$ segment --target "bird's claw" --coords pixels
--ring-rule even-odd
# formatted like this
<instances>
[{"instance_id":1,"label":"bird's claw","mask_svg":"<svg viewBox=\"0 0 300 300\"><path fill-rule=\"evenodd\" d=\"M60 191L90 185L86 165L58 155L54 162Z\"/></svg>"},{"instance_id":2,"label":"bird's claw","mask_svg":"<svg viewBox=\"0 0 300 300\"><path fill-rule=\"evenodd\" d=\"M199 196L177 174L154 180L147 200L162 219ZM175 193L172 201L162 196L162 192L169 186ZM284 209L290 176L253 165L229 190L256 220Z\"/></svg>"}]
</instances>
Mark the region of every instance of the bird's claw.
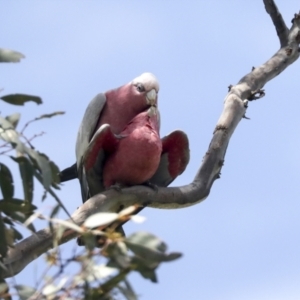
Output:
<instances>
[{"instance_id":1,"label":"bird's claw","mask_svg":"<svg viewBox=\"0 0 300 300\"><path fill-rule=\"evenodd\" d=\"M115 184L110 186L108 189L111 189L116 190L116 191L121 193L122 192L122 188L123 186L121 184L117 183Z\"/></svg>"},{"instance_id":2,"label":"bird's claw","mask_svg":"<svg viewBox=\"0 0 300 300\"><path fill-rule=\"evenodd\" d=\"M158 186L154 184L149 181L147 181L144 183L142 184L144 185L151 188L156 192L158 192Z\"/></svg>"}]
</instances>

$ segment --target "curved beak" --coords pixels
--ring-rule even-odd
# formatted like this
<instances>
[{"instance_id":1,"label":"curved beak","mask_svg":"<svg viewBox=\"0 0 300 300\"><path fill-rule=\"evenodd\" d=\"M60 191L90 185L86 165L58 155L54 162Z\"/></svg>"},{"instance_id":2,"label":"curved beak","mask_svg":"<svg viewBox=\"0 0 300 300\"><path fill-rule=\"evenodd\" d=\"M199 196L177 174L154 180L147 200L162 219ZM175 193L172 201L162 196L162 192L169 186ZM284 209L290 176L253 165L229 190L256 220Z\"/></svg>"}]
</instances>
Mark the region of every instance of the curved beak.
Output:
<instances>
[{"instance_id":1,"label":"curved beak","mask_svg":"<svg viewBox=\"0 0 300 300\"><path fill-rule=\"evenodd\" d=\"M157 93L155 89L151 89L146 95L147 103L152 106L156 106L157 102Z\"/></svg>"}]
</instances>

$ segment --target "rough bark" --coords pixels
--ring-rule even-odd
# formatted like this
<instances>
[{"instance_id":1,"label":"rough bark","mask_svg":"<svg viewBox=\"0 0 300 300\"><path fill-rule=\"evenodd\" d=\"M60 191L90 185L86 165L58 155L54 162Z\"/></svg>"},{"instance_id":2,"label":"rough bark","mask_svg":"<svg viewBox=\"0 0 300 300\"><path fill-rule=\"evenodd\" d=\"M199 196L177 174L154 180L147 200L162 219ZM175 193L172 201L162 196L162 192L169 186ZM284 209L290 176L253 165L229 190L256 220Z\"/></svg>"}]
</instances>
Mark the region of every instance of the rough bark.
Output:
<instances>
[{"instance_id":1,"label":"rough bark","mask_svg":"<svg viewBox=\"0 0 300 300\"><path fill-rule=\"evenodd\" d=\"M240 121L245 115L246 109L249 101L258 99L264 95L263 87L269 81L278 75L299 58L300 29L300 14L295 14L292 26L288 29L276 5L273 0L263 0L267 12L272 20L278 35L281 47L267 62L256 68L246 75L235 85L229 87L229 92L225 98L223 110L215 128L211 142L200 167L192 183L180 187L160 188L156 191L147 187L137 186L124 189L120 192L110 190L93 197L86 202L72 215L72 219L76 224L81 225L87 217L98 212L117 211L121 208L136 204L158 208L170 209L181 208L193 205L202 201L207 197L214 182L218 177L224 161L226 150L232 134ZM20 272L31 262L49 249L53 248L53 235L48 227L23 240L10 250L4 262L7 268L2 276L9 277ZM77 236L77 233L70 229L66 229L60 242L62 244ZM55 231L58 226L53 226Z\"/></svg>"}]
</instances>

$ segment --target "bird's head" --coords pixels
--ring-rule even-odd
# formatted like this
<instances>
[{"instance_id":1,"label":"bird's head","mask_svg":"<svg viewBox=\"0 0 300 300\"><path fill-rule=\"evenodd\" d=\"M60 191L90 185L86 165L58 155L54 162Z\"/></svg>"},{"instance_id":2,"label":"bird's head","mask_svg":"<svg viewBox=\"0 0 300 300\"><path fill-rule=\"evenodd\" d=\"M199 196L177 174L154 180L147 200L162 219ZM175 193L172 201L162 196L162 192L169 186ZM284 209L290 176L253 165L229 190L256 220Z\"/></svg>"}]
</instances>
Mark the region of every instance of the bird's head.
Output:
<instances>
[{"instance_id":1,"label":"bird's head","mask_svg":"<svg viewBox=\"0 0 300 300\"><path fill-rule=\"evenodd\" d=\"M144 73L134 79L130 83L133 89L133 93L137 95L142 96L145 98L146 102L149 106L157 106L157 102L159 89L159 85L158 81L155 76L151 73Z\"/></svg>"}]
</instances>

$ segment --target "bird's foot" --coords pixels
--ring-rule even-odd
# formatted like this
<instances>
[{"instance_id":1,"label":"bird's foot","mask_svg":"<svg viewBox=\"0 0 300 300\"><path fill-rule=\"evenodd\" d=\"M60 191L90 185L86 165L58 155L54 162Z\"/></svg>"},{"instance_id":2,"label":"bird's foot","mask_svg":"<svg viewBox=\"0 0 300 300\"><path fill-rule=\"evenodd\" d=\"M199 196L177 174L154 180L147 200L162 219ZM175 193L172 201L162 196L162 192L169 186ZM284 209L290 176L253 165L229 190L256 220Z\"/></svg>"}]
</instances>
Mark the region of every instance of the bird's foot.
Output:
<instances>
[{"instance_id":1,"label":"bird's foot","mask_svg":"<svg viewBox=\"0 0 300 300\"><path fill-rule=\"evenodd\" d=\"M122 188L125 187L119 183L116 183L112 185L108 188L108 190L111 189L117 190L116 191L121 193L122 192Z\"/></svg>"},{"instance_id":2,"label":"bird's foot","mask_svg":"<svg viewBox=\"0 0 300 300\"><path fill-rule=\"evenodd\" d=\"M149 181L147 181L143 183L143 185L151 188L156 192L158 192L158 186L154 184Z\"/></svg>"}]
</instances>

